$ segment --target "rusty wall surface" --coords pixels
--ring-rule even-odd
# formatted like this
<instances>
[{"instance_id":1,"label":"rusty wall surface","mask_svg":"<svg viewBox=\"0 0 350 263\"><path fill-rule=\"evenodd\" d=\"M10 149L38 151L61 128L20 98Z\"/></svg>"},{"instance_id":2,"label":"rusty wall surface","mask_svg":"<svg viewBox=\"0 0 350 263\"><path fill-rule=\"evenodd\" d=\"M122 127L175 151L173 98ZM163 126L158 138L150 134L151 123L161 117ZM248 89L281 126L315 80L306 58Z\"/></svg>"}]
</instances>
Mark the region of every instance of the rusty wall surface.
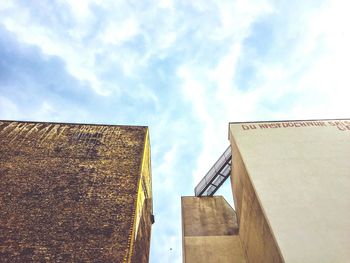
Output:
<instances>
[{"instance_id":1,"label":"rusty wall surface","mask_svg":"<svg viewBox=\"0 0 350 263\"><path fill-rule=\"evenodd\" d=\"M137 193L147 127L70 124L18 122L0 121L0 258L2 262L123 262L129 253L133 228Z\"/></svg>"},{"instance_id":2,"label":"rusty wall surface","mask_svg":"<svg viewBox=\"0 0 350 263\"><path fill-rule=\"evenodd\" d=\"M238 235L238 226L235 212L221 195L211 197L181 197L182 214L183 248L183 261L186 263L193 263L197 262L210 263L219 262L217 263L236 262L240 263L246 262L240 241Z\"/></svg>"}]
</instances>

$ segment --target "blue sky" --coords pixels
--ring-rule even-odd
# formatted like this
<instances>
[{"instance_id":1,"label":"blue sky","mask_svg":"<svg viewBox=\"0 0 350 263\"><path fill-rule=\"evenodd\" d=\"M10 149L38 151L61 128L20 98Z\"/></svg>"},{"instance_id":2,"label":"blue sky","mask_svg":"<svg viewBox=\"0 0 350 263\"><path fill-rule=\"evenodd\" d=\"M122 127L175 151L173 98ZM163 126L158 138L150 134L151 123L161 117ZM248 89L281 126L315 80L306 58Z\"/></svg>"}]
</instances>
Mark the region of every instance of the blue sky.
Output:
<instances>
[{"instance_id":1,"label":"blue sky","mask_svg":"<svg viewBox=\"0 0 350 263\"><path fill-rule=\"evenodd\" d=\"M349 89L350 79L350 55L349 4L345 1L279 1L249 0L213 1L209 0L175 1L171 0L151 1L54 0L29 1L1 0L0 5L0 119L143 125L150 126L152 155L154 208L156 220L152 234L151 262L181 262L181 250L180 195L191 195L196 184L228 145L227 134L229 121L323 118L344 118L350 115ZM223 193L230 199L227 182Z\"/></svg>"}]
</instances>

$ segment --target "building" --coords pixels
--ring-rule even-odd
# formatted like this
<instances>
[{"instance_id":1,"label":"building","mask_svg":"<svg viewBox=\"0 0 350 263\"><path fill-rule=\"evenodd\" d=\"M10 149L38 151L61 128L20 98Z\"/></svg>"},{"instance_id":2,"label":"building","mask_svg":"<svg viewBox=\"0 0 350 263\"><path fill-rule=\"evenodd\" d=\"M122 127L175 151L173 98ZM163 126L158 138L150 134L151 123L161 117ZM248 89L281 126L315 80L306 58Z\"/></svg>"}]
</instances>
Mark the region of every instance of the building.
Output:
<instances>
[{"instance_id":1,"label":"building","mask_svg":"<svg viewBox=\"0 0 350 263\"><path fill-rule=\"evenodd\" d=\"M184 262L302 262L349 262L350 254L350 120L319 120L263 122L229 123L229 137L232 155L231 180L235 211L222 202L214 202L212 198L223 199L219 197L182 197L183 252ZM233 229L237 223L237 230L230 232L221 230ZM214 179L208 183L216 185ZM226 218L230 212L232 218ZM197 229L191 232L187 229Z\"/></svg>"},{"instance_id":2,"label":"building","mask_svg":"<svg viewBox=\"0 0 350 263\"><path fill-rule=\"evenodd\" d=\"M148 262L151 230L153 220L149 131L147 127L104 125L0 121L0 262Z\"/></svg>"}]
</instances>

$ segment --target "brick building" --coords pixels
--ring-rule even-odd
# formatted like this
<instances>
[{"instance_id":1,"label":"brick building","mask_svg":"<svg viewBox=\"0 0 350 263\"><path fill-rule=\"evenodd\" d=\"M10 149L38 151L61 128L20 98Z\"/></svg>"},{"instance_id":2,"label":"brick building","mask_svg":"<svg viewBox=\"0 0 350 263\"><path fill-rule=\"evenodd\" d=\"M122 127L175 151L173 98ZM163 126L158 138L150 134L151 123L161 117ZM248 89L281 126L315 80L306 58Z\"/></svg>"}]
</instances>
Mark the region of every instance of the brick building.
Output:
<instances>
[{"instance_id":1,"label":"brick building","mask_svg":"<svg viewBox=\"0 0 350 263\"><path fill-rule=\"evenodd\" d=\"M149 254L151 227L153 222L150 151L148 128L135 126L95 125L78 124L0 121L0 262L148 262Z\"/></svg>"}]
</instances>

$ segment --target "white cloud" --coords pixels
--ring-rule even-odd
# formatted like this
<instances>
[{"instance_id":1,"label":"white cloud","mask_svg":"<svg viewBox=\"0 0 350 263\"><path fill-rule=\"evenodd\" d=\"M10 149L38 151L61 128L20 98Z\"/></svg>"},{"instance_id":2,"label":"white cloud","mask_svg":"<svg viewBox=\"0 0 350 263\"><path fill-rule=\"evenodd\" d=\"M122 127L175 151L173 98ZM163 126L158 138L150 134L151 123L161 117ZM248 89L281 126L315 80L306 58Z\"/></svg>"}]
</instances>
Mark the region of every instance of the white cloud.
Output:
<instances>
[{"instance_id":1,"label":"white cloud","mask_svg":"<svg viewBox=\"0 0 350 263\"><path fill-rule=\"evenodd\" d=\"M287 61L280 61L277 65L265 64L260 67L259 73L262 77L261 85L262 83L263 91L260 100L273 96L279 97L286 94L295 92L299 98L290 109L281 107L284 116L291 118L332 118L348 116L350 109L346 100L350 94L349 88L350 80L347 70L349 68L350 52L348 47L350 43L350 31L346 25L350 23L350 17L342 10L346 10L348 4L341 1L328 1L316 9L309 10L309 12L304 11L302 17L299 21L292 17L288 20L289 24L293 24L292 30L285 31L285 35L279 35L279 42L287 41L290 39L295 39L295 46L291 46Z\"/></svg>"},{"instance_id":2,"label":"white cloud","mask_svg":"<svg viewBox=\"0 0 350 263\"><path fill-rule=\"evenodd\" d=\"M166 1L159 6L155 5L146 6L138 10L137 5L133 5L119 1L76 1L60 1L56 8L64 15L68 26L62 27L61 21L55 20L57 24L51 24L36 17L35 7L31 10L27 7L20 4L7 5L1 4L2 8L8 10L1 14L0 24L16 36L21 43L36 46L46 55L57 57L63 61L68 72L75 78L88 85L99 95L107 96L126 87L110 82L104 77L104 73L112 70L129 78L138 76L140 69L146 68L150 59L162 57L171 50L178 39L183 33L183 26L186 21L174 12L171 1ZM127 43L137 37L134 47L130 47ZM99 9L97 13L96 5Z\"/></svg>"},{"instance_id":3,"label":"white cloud","mask_svg":"<svg viewBox=\"0 0 350 263\"><path fill-rule=\"evenodd\" d=\"M107 24L107 25L101 34L101 39L103 43L108 44L113 44L118 45L123 43L129 40L140 33L140 30L138 25L138 21L133 17L128 17L125 21L117 22L114 21Z\"/></svg>"},{"instance_id":4,"label":"white cloud","mask_svg":"<svg viewBox=\"0 0 350 263\"><path fill-rule=\"evenodd\" d=\"M16 16L12 16L5 12L0 22L0 24L4 25L7 30L15 34L21 43L29 44L39 47L45 55L58 57L63 60L69 73L74 77L79 80L90 85L97 94L105 96L109 95L119 85L112 85L99 76L105 70L110 70L109 65L103 67L96 65L96 58L100 56L101 52L108 51L128 76L134 70L135 64L140 59L136 57L134 51L125 49L121 50L111 48L109 44L122 44L140 33L137 20L133 17L117 19L110 14L105 17L96 18L91 9L91 3L98 4L100 2L88 1L78 1L69 1L66 3L69 7L74 19L68 28L63 31L59 28L53 28L46 24L34 19L35 14L31 13L28 9L20 5L12 6L12 11L16 13ZM103 20L103 24L107 24L101 33L96 33L92 31L97 19ZM91 37L90 41L86 43L85 37ZM115 6L108 6L104 8L118 8Z\"/></svg>"},{"instance_id":5,"label":"white cloud","mask_svg":"<svg viewBox=\"0 0 350 263\"><path fill-rule=\"evenodd\" d=\"M222 5L218 5L219 15L222 26L212 33L215 40L226 38L228 42L224 45L229 47L227 53L220 56L217 62L214 66L209 66L201 61L193 61L178 68L178 75L182 80L182 91L186 99L190 101L198 119L203 120L202 143L202 149L197 159L197 165L193 172L194 182L195 184L201 179L224 150L228 144L227 137L227 128L229 120L245 119L250 117L253 113L258 95L252 92L242 92L238 90L234 81L235 77L237 64L240 58L242 45L245 38L249 33L251 24L261 16L271 12L270 6L265 3L259 4L253 2L245 3L241 0L233 3L227 2Z\"/></svg>"},{"instance_id":6,"label":"white cloud","mask_svg":"<svg viewBox=\"0 0 350 263\"><path fill-rule=\"evenodd\" d=\"M14 5L13 1L9 0L3 0L0 5L0 11L7 10L13 7Z\"/></svg>"},{"instance_id":7,"label":"white cloud","mask_svg":"<svg viewBox=\"0 0 350 263\"><path fill-rule=\"evenodd\" d=\"M91 3L99 4L101 1L81 0L73 0L65 1L61 1L70 8L71 12L74 16L76 21L78 22L82 22L86 20L88 20L91 15L90 7Z\"/></svg>"},{"instance_id":8,"label":"white cloud","mask_svg":"<svg viewBox=\"0 0 350 263\"><path fill-rule=\"evenodd\" d=\"M259 17L263 15L267 15L274 12L272 5L267 1L257 1L253 0L251 1L239 0L237 1L224 1L217 5L218 11L219 11L218 15L220 20L221 26L217 31L213 32L213 36L221 40L228 37L232 38L232 37L236 38L238 42L248 35L252 23L256 21Z\"/></svg>"},{"instance_id":9,"label":"white cloud","mask_svg":"<svg viewBox=\"0 0 350 263\"><path fill-rule=\"evenodd\" d=\"M0 96L0 116L2 116L2 119L15 120L19 118L20 114L19 115L19 110L17 106L13 101L6 97L2 96Z\"/></svg>"},{"instance_id":10,"label":"white cloud","mask_svg":"<svg viewBox=\"0 0 350 263\"><path fill-rule=\"evenodd\" d=\"M8 1L0 3L0 10L12 10L14 15L5 12L1 13L0 24L15 35L20 43L37 46L45 55L57 57L63 61L68 72L75 78L90 85L97 94L106 96L122 89L136 108L139 104L156 106L152 116L143 116L145 109L138 107L138 114L153 126L151 132L153 147L152 157L156 156L157 163L153 161L154 187L167 203L176 204L164 209L161 220L179 212L179 189L173 189L179 178L183 179L187 175L179 174L186 169L189 185L191 178L196 184L225 149L228 144L227 137L228 122L264 119L277 119L327 117L348 117L350 112L348 103L350 78L348 73L350 57L349 3L337 0L314 3L281 2L253 0L223 1L154 1L147 4L136 1L132 4L121 1L59 1L62 6L61 13L67 12L70 19L67 28L42 23L25 7ZM19 118L25 116L41 119L63 118L58 104L48 100L37 106L42 114L34 115L33 111L25 115L12 100L0 96L0 115L4 118ZM158 234L156 257L168 262L180 260L179 253L172 253L169 248L180 249L180 234L172 234L168 241L169 234ZM246 40L256 32L254 27L262 21L267 21L273 35L270 39L263 33L259 35L252 47L247 47ZM240 68L249 65L254 71L248 76L249 88L241 84ZM192 143L200 143L195 147L196 155L182 167L184 154ZM88 120L87 113L74 108L77 118ZM168 227L179 227L179 218L175 218ZM193 107L191 113L181 108L189 104ZM112 75L112 80L103 76L106 72ZM160 76L159 67L168 74ZM194 122L201 127L189 127ZM122 95L113 107L122 101ZM260 44L266 41L268 48ZM257 52L250 52L250 48L255 48Z\"/></svg>"},{"instance_id":11,"label":"white cloud","mask_svg":"<svg viewBox=\"0 0 350 263\"><path fill-rule=\"evenodd\" d=\"M349 86L350 82L348 71L350 58L349 53L349 30L346 25L350 24L350 18L346 13L347 8L342 1L329 1L317 7L308 7L309 9L295 9L300 12L284 17L284 9L278 6L272 7L265 2L258 3L238 1L219 6L220 20L223 27L212 34L226 37L231 34L231 42L224 44L231 46L226 53L219 56L217 64L208 66L200 61L192 61L180 67L178 73L182 81L182 90L186 99L190 101L197 117L203 121L203 148L197 160L197 168L192 172L196 183L209 168L202 164L214 163L215 158L219 157L219 144L223 152L227 131L227 125L229 121L288 118L315 118L344 117L350 114L350 105L347 101L350 94ZM273 57L269 63L269 56L263 60L258 57L252 57L253 61L246 61L256 66L252 88L246 90L239 87L240 83L237 77L237 62L244 63L244 42L247 36L252 32L250 27L262 17L268 15L281 15L281 19L286 24L274 25L277 34L271 47L284 52L284 57L280 59ZM221 138L213 144L213 138ZM239 12L238 18L231 13ZM273 110L269 109L269 105L275 105Z\"/></svg>"},{"instance_id":12,"label":"white cloud","mask_svg":"<svg viewBox=\"0 0 350 263\"><path fill-rule=\"evenodd\" d=\"M158 6L161 8L169 9L173 9L174 5L173 0L161 0L158 2Z\"/></svg>"},{"instance_id":13,"label":"white cloud","mask_svg":"<svg viewBox=\"0 0 350 263\"><path fill-rule=\"evenodd\" d=\"M176 169L175 165L177 160L177 155L179 154L179 150L178 145L174 144L168 151L164 153L164 156L161 161L161 164L154 169L154 174L159 174L158 181L153 183L158 183L164 193L166 193L172 190L174 185L174 180L176 180Z\"/></svg>"},{"instance_id":14,"label":"white cloud","mask_svg":"<svg viewBox=\"0 0 350 263\"><path fill-rule=\"evenodd\" d=\"M68 72L73 76L82 82L86 82L100 95L108 95L110 91L105 89L101 81L95 73L94 62L94 50L83 46L83 44L78 42L74 42L61 37L57 32L51 30L45 26L31 22L31 18L28 12L25 10L20 9L19 11L18 17L7 17L2 20L3 24L6 28L9 31L16 34L17 38L22 42L40 47L41 51L46 55L59 57L65 62Z\"/></svg>"}]
</instances>

